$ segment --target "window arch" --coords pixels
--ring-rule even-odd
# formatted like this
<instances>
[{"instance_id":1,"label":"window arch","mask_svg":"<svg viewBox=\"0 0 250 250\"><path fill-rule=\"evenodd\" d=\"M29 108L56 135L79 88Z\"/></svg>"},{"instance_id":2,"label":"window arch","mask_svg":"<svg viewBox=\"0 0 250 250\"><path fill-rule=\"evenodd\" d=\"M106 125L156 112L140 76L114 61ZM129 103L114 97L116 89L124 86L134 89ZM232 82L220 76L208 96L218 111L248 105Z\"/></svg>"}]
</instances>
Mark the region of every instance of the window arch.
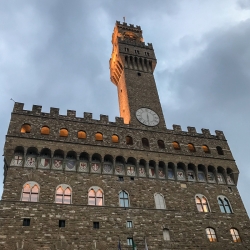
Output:
<instances>
[{"instance_id":1,"label":"window arch","mask_svg":"<svg viewBox=\"0 0 250 250\"><path fill-rule=\"evenodd\" d=\"M206 197L205 196L201 194L197 194L195 197L195 200L197 208L199 212L210 212L210 208Z\"/></svg>"},{"instance_id":2,"label":"window arch","mask_svg":"<svg viewBox=\"0 0 250 250\"><path fill-rule=\"evenodd\" d=\"M209 227L207 228L206 229L206 233L207 237L210 242L217 242L217 237L214 229Z\"/></svg>"},{"instance_id":3,"label":"window arch","mask_svg":"<svg viewBox=\"0 0 250 250\"><path fill-rule=\"evenodd\" d=\"M180 144L176 141L175 140L172 144L174 149L176 150L180 150Z\"/></svg>"},{"instance_id":4,"label":"window arch","mask_svg":"<svg viewBox=\"0 0 250 250\"><path fill-rule=\"evenodd\" d=\"M99 206L103 206L104 204L104 197L103 193L104 193L102 189L96 186L94 186L90 188L88 192L88 205Z\"/></svg>"},{"instance_id":5,"label":"window arch","mask_svg":"<svg viewBox=\"0 0 250 250\"><path fill-rule=\"evenodd\" d=\"M219 195L217 199L218 199L218 203L221 211L223 213L232 213L232 209L229 201L225 196Z\"/></svg>"},{"instance_id":6,"label":"window arch","mask_svg":"<svg viewBox=\"0 0 250 250\"><path fill-rule=\"evenodd\" d=\"M158 147L161 149L165 149L165 144L163 140L158 140Z\"/></svg>"},{"instance_id":7,"label":"window arch","mask_svg":"<svg viewBox=\"0 0 250 250\"><path fill-rule=\"evenodd\" d=\"M40 131L41 134L44 135L49 135L50 133L50 128L47 126L43 126Z\"/></svg>"},{"instance_id":8,"label":"window arch","mask_svg":"<svg viewBox=\"0 0 250 250\"><path fill-rule=\"evenodd\" d=\"M231 228L230 231L230 233L232 237L234 242L241 242L241 239L239 235L239 231L237 229L233 228Z\"/></svg>"},{"instance_id":9,"label":"window arch","mask_svg":"<svg viewBox=\"0 0 250 250\"><path fill-rule=\"evenodd\" d=\"M87 135L85 131L81 130L82 131L78 131L78 139L86 139Z\"/></svg>"},{"instance_id":10,"label":"window arch","mask_svg":"<svg viewBox=\"0 0 250 250\"><path fill-rule=\"evenodd\" d=\"M20 132L23 133L30 133L31 129L31 125L26 123L22 125L21 128Z\"/></svg>"},{"instance_id":11,"label":"window arch","mask_svg":"<svg viewBox=\"0 0 250 250\"><path fill-rule=\"evenodd\" d=\"M112 142L115 143L119 143L119 139L118 135L114 134L112 136Z\"/></svg>"},{"instance_id":12,"label":"window arch","mask_svg":"<svg viewBox=\"0 0 250 250\"><path fill-rule=\"evenodd\" d=\"M149 142L147 138L142 138L142 143L143 147L148 148L149 148Z\"/></svg>"},{"instance_id":13,"label":"window arch","mask_svg":"<svg viewBox=\"0 0 250 250\"><path fill-rule=\"evenodd\" d=\"M98 131L95 135L95 140L98 141L103 141L103 134L99 132Z\"/></svg>"},{"instance_id":14,"label":"window arch","mask_svg":"<svg viewBox=\"0 0 250 250\"><path fill-rule=\"evenodd\" d=\"M190 152L196 152L195 146L191 143L188 143L188 148Z\"/></svg>"},{"instance_id":15,"label":"window arch","mask_svg":"<svg viewBox=\"0 0 250 250\"><path fill-rule=\"evenodd\" d=\"M40 188L38 183L31 181L27 182L23 185L21 200L21 201L38 202L39 194L39 192Z\"/></svg>"},{"instance_id":16,"label":"window arch","mask_svg":"<svg viewBox=\"0 0 250 250\"><path fill-rule=\"evenodd\" d=\"M129 207L129 196L127 192L123 190L121 192L120 190L119 197L119 203L121 207Z\"/></svg>"},{"instance_id":17,"label":"window arch","mask_svg":"<svg viewBox=\"0 0 250 250\"><path fill-rule=\"evenodd\" d=\"M65 184L60 184L62 185L57 186L56 191L56 196L55 201L56 203L65 204L71 204L72 202L72 190L70 186Z\"/></svg>"},{"instance_id":18,"label":"window arch","mask_svg":"<svg viewBox=\"0 0 250 250\"><path fill-rule=\"evenodd\" d=\"M132 137L128 136L126 136L126 144L129 145L133 145L133 141Z\"/></svg>"},{"instance_id":19,"label":"window arch","mask_svg":"<svg viewBox=\"0 0 250 250\"><path fill-rule=\"evenodd\" d=\"M219 146L216 147L218 155L224 155L223 149Z\"/></svg>"},{"instance_id":20,"label":"window arch","mask_svg":"<svg viewBox=\"0 0 250 250\"><path fill-rule=\"evenodd\" d=\"M208 146L207 145L203 145L202 148L205 153L210 154L210 150Z\"/></svg>"},{"instance_id":21,"label":"window arch","mask_svg":"<svg viewBox=\"0 0 250 250\"><path fill-rule=\"evenodd\" d=\"M60 130L60 134L59 132L60 137L67 137L68 135L68 130L64 128L63 128L61 129Z\"/></svg>"},{"instance_id":22,"label":"window arch","mask_svg":"<svg viewBox=\"0 0 250 250\"><path fill-rule=\"evenodd\" d=\"M154 196L155 201L155 205L156 209L166 209L165 199L164 199L163 195L159 193L155 193Z\"/></svg>"}]
</instances>

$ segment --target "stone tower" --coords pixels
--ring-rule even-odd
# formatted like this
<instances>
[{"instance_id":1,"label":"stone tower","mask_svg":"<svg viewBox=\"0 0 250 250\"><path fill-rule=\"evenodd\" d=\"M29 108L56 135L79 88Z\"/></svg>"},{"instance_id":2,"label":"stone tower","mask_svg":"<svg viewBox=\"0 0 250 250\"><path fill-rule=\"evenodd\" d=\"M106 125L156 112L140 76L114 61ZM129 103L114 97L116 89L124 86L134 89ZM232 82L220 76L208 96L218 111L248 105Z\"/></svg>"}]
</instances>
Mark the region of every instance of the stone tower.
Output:
<instances>
[{"instance_id":1,"label":"stone tower","mask_svg":"<svg viewBox=\"0 0 250 250\"><path fill-rule=\"evenodd\" d=\"M165 129L165 123L153 73L156 65L156 59L152 44L145 45L143 41L141 26L136 26L116 23L112 37L112 41L113 47L112 56L110 60L110 70L111 80L117 87L120 111L120 116L124 118L125 124L129 124L140 127L145 128L145 125L159 129Z\"/></svg>"},{"instance_id":2,"label":"stone tower","mask_svg":"<svg viewBox=\"0 0 250 250\"><path fill-rule=\"evenodd\" d=\"M112 123L106 115L100 115L100 120L92 119L92 114L85 111L83 117L76 117L75 110L68 110L66 115L60 115L58 108L51 108L49 113L44 113L40 105L33 105L32 110L24 110L24 103L15 103L11 117L4 148L4 189L0 206L0 250L27 249L62 249L75 250L82 249L117 250L120 245L122 250L132 249L135 244L138 250L145 249L146 244L149 250L182 249L228 249L250 249L250 226L249 219L237 188L239 171L222 130L212 135L208 129L202 129L201 134L192 126L183 131L180 125L173 125L173 129L166 128L153 74L156 62L152 44L144 45L141 27L116 22L112 39L113 49L110 64L111 81L117 86L120 109L120 116Z\"/></svg>"}]
</instances>

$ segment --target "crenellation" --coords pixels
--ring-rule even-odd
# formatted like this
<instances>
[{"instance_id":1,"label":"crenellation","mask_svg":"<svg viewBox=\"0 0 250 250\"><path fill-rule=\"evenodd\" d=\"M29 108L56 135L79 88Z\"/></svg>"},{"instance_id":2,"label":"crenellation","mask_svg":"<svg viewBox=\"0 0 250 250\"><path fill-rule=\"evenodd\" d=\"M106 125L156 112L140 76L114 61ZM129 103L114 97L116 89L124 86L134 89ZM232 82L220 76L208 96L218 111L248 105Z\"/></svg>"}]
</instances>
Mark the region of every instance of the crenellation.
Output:
<instances>
[{"instance_id":1,"label":"crenellation","mask_svg":"<svg viewBox=\"0 0 250 250\"><path fill-rule=\"evenodd\" d=\"M218 138L222 140L225 140L226 139L224 134L223 131L217 130L215 130L215 133Z\"/></svg>"},{"instance_id":2,"label":"crenellation","mask_svg":"<svg viewBox=\"0 0 250 250\"><path fill-rule=\"evenodd\" d=\"M32 113L36 115L40 115L41 114L42 106L38 105L33 105L32 108Z\"/></svg>"},{"instance_id":3,"label":"crenellation","mask_svg":"<svg viewBox=\"0 0 250 250\"><path fill-rule=\"evenodd\" d=\"M116 125L120 126L118 125L124 125L124 119L121 117L115 117L115 121Z\"/></svg>"},{"instance_id":4,"label":"crenellation","mask_svg":"<svg viewBox=\"0 0 250 250\"><path fill-rule=\"evenodd\" d=\"M193 135L196 134L197 134L196 128L194 127L192 127L188 126L187 129L189 133Z\"/></svg>"},{"instance_id":5,"label":"crenellation","mask_svg":"<svg viewBox=\"0 0 250 250\"><path fill-rule=\"evenodd\" d=\"M92 113L86 112L84 112L84 118L87 122L88 121L92 120Z\"/></svg>"},{"instance_id":6,"label":"crenellation","mask_svg":"<svg viewBox=\"0 0 250 250\"><path fill-rule=\"evenodd\" d=\"M67 110L67 117L74 118L76 117L76 111L74 110Z\"/></svg>"},{"instance_id":7,"label":"crenellation","mask_svg":"<svg viewBox=\"0 0 250 250\"><path fill-rule=\"evenodd\" d=\"M109 117L106 115L102 115L101 113L100 118L100 122L106 124L110 123L109 122Z\"/></svg>"},{"instance_id":8,"label":"crenellation","mask_svg":"<svg viewBox=\"0 0 250 250\"><path fill-rule=\"evenodd\" d=\"M173 130L176 132L182 132L182 129L180 125L177 125L173 124Z\"/></svg>"},{"instance_id":9,"label":"crenellation","mask_svg":"<svg viewBox=\"0 0 250 250\"><path fill-rule=\"evenodd\" d=\"M57 108L51 107L50 110L50 115L53 117L58 117L59 115L59 108Z\"/></svg>"},{"instance_id":10,"label":"crenellation","mask_svg":"<svg viewBox=\"0 0 250 250\"><path fill-rule=\"evenodd\" d=\"M201 130L203 135L206 137L211 137L211 134L209 129L206 129L202 128Z\"/></svg>"},{"instance_id":11,"label":"crenellation","mask_svg":"<svg viewBox=\"0 0 250 250\"><path fill-rule=\"evenodd\" d=\"M15 102L14 104L13 111L14 112L23 111L24 103Z\"/></svg>"}]
</instances>

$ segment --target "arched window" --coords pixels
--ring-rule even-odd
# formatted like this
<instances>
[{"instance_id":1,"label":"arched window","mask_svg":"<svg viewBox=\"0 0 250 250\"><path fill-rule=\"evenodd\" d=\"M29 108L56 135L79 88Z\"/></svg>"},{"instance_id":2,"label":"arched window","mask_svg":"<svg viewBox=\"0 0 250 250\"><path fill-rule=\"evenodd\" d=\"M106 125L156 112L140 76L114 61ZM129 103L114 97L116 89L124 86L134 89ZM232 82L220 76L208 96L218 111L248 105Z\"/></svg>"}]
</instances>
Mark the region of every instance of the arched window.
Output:
<instances>
[{"instance_id":1,"label":"arched window","mask_svg":"<svg viewBox=\"0 0 250 250\"><path fill-rule=\"evenodd\" d=\"M40 187L39 186L36 182L31 181L26 183L25 183L23 187L21 201L27 201L34 202L38 202L39 194Z\"/></svg>"},{"instance_id":2,"label":"arched window","mask_svg":"<svg viewBox=\"0 0 250 250\"><path fill-rule=\"evenodd\" d=\"M156 193L154 194L155 204L156 209L166 209L166 207L165 200L162 194Z\"/></svg>"},{"instance_id":3,"label":"arched window","mask_svg":"<svg viewBox=\"0 0 250 250\"><path fill-rule=\"evenodd\" d=\"M20 132L23 133L30 133L31 127L31 125L30 124L26 124L26 123L22 125L21 128Z\"/></svg>"},{"instance_id":4,"label":"arched window","mask_svg":"<svg viewBox=\"0 0 250 250\"><path fill-rule=\"evenodd\" d=\"M71 204L72 198L72 192L71 188L67 185L66 184L63 184L59 185L56 189L56 196L55 201L56 203L65 204Z\"/></svg>"},{"instance_id":5,"label":"arched window","mask_svg":"<svg viewBox=\"0 0 250 250\"><path fill-rule=\"evenodd\" d=\"M142 138L142 143L143 147L148 148L149 148L149 142L147 138Z\"/></svg>"},{"instance_id":6,"label":"arched window","mask_svg":"<svg viewBox=\"0 0 250 250\"><path fill-rule=\"evenodd\" d=\"M165 144L163 140L158 140L158 147L161 149L165 149Z\"/></svg>"},{"instance_id":7,"label":"arched window","mask_svg":"<svg viewBox=\"0 0 250 250\"><path fill-rule=\"evenodd\" d=\"M208 146L204 145L203 144L202 148L204 152L209 154L210 152L210 150Z\"/></svg>"},{"instance_id":8,"label":"arched window","mask_svg":"<svg viewBox=\"0 0 250 250\"><path fill-rule=\"evenodd\" d=\"M208 202L206 197L200 194L199 194L195 196L195 200L197 208L199 212L210 212L210 210Z\"/></svg>"},{"instance_id":9,"label":"arched window","mask_svg":"<svg viewBox=\"0 0 250 250\"><path fill-rule=\"evenodd\" d=\"M68 135L68 130L64 128L63 128L61 129L60 130L60 134L59 132L60 137L67 137Z\"/></svg>"},{"instance_id":10,"label":"arched window","mask_svg":"<svg viewBox=\"0 0 250 250\"><path fill-rule=\"evenodd\" d=\"M207 237L210 242L217 242L217 239L215 231L213 228L208 227L207 229L206 227L206 233Z\"/></svg>"},{"instance_id":11,"label":"arched window","mask_svg":"<svg viewBox=\"0 0 250 250\"><path fill-rule=\"evenodd\" d=\"M132 137L128 136L126 136L126 144L129 145L133 145L133 141Z\"/></svg>"},{"instance_id":12,"label":"arched window","mask_svg":"<svg viewBox=\"0 0 250 250\"><path fill-rule=\"evenodd\" d=\"M223 149L219 146L217 146L216 149L217 149L217 153L220 155L224 155Z\"/></svg>"},{"instance_id":13,"label":"arched window","mask_svg":"<svg viewBox=\"0 0 250 250\"><path fill-rule=\"evenodd\" d=\"M232 213L232 209L228 199L224 196L218 196L218 202L220 209L222 213Z\"/></svg>"},{"instance_id":14,"label":"arched window","mask_svg":"<svg viewBox=\"0 0 250 250\"><path fill-rule=\"evenodd\" d=\"M125 191L121 191L119 194L119 203L121 207L129 207L129 197L127 192Z\"/></svg>"},{"instance_id":15,"label":"arched window","mask_svg":"<svg viewBox=\"0 0 250 250\"><path fill-rule=\"evenodd\" d=\"M231 228L230 231L230 235L231 233L234 242L241 242L241 238L240 238L238 230L234 228Z\"/></svg>"},{"instance_id":16,"label":"arched window","mask_svg":"<svg viewBox=\"0 0 250 250\"><path fill-rule=\"evenodd\" d=\"M192 143L188 143L188 148L190 152L196 152L196 150L193 144Z\"/></svg>"},{"instance_id":17,"label":"arched window","mask_svg":"<svg viewBox=\"0 0 250 250\"><path fill-rule=\"evenodd\" d=\"M102 133L98 132L95 134L95 140L98 141L103 141L103 137Z\"/></svg>"},{"instance_id":18,"label":"arched window","mask_svg":"<svg viewBox=\"0 0 250 250\"><path fill-rule=\"evenodd\" d=\"M99 206L103 206L104 204L103 190L100 188L96 186L89 188L88 197L88 205Z\"/></svg>"},{"instance_id":19,"label":"arched window","mask_svg":"<svg viewBox=\"0 0 250 250\"><path fill-rule=\"evenodd\" d=\"M87 135L86 136L86 132L81 130L82 131L78 131L78 139L86 139Z\"/></svg>"},{"instance_id":20,"label":"arched window","mask_svg":"<svg viewBox=\"0 0 250 250\"><path fill-rule=\"evenodd\" d=\"M49 135L50 133L50 128L47 126L43 126L40 131L42 135Z\"/></svg>"},{"instance_id":21,"label":"arched window","mask_svg":"<svg viewBox=\"0 0 250 250\"><path fill-rule=\"evenodd\" d=\"M172 144L174 149L176 150L180 150L180 146L178 142L174 141Z\"/></svg>"},{"instance_id":22,"label":"arched window","mask_svg":"<svg viewBox=\"0 0 250 250\"><path fill-rule=\"evenodd\" d=\"M163 237L164 241L170 241L170 236L169 229L164 228L163 231Z\"/></svg>"},{"instance_id":23,"label":"arched window","mask_svg":"<svg viewBox=\"0 0 250 250\"><path fill-rule=\"evenodd\" d=\"M113 136L112 134L112 142L115 143L119 143L119 137L118 136L114 134Z\"/></svg>"}]
</instances>

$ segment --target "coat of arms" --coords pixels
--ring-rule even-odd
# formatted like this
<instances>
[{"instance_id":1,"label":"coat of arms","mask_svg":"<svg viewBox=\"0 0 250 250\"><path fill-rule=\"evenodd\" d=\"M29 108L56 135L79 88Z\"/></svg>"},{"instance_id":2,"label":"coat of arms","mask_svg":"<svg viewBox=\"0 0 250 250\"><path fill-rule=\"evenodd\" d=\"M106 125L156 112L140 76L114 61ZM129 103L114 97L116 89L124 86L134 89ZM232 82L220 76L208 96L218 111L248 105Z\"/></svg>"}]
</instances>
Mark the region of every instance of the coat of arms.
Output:
<instances>
[{"instance_id":1,"label":"coat of arms","mask_svg":"<svg viewBox=\"0 0 250 250\"><path fill-rule=\"evenodd\" d=\"M50 167L49 166L50 159L42 158L40 162L40 166L42 166L44 168Z\"/></svg>"},{"instance_id":2,"label":"coat of arms","mask_svg":"<svg viewBox=\"0 0 250 250\"><path fill-rule=\"evenodd\" d=\"M164 173L163 169L159 169L158 173L160 178L164 178L165 177L165 173Z\"/></svg>"},{"instance_id":3,"label":"coat of arms","mask_svg":"<svg viewBox=\"0 0 250 250\"><path fill-rule=\"evenodd\" d=\"M112 169L112 166L109 164L104 164L103 169L104 173L110 173Z\"/></svg>"},{"instance_id":4,"label":"coat of arms","mask_svg":"<svg viewBox=\"0 0 250 250\"><path fill-rule=\"evenodd\" d=\"M141 176L145 176L145 168L144 167L139 167L138 169L140 177Z\"/></svg>"},{"instance_id":5,"label":"coat of arms","mask_svg":"<svg viewBox=\"0 0 250 250\"><path fill-rule=\"evenodd\" d=\"M80 162L79 167L79 171L87 172L86 171L88 170L88 166L86 162Z\"/></svg>"},{"instance_id":6,"label":"coat of arms","mask_svg":"<svg viewBox=\"0 0 250 250\"><path fill-rule=\"evenodd\" d=\"M62 160L54 160L54 162L53 167L57 169L61 169L62 165Z\"/></svg>"},{"instance_id":7,"label":"coat of arms","mask_svg":"<svg viewBox=\"0 0 250 250\"><path fill-rule=\"evenodd\" d=\"M127 169L127 174L130 175L134 175L135 174L135 170L134 166L128 166Z\"/></svg>"},{"instance_id":8,"label":"coat of arms","mask_svg":"<svg viewBox=\"0 0 250 250\"><path fill-rule=\"evenodd\" d=\"M153 168L149 168L149 176L151 177L155 177L155 169Z\"/></svg>"},{"instance_id":9,"label":"coat of arms","mask_svg":"<svg viewBox=\"0 0 250 250\"><path fill-rule=\"evenodd\" d=\"M124 173L123 172L123 165L116 165L115 170L118 174Z\"/></svg>"},{"instance_id":10,"label":"coat of arms","mask_svg":"<svg viewBox=\"0 0 250 250\"><path fill-rule=\"evenodd\" d=\"M97 172L98 171L100 167L99 164L95 163L92 163L91 168L93 171L93 172Z\"/></svg>"},{"instance_id":11,"label":"coat of arms","mask_svg":"<svg viewBox=\"0 0 250 250\"><path fill-rule=\"evenodd\" d=\"M23 160L23 156L17 155L16 154L12 160L10 165L13 166L22 166Z\"/></svg>"},{"instance_id":12,"label":"coat of arms","mask_svg":"<svg viewBox=\"0 0 250 250\"><path fill-rule=\"evenodd\" d=\"M75 165L75 161L73 160L68 160L66 164L66 167L71 170L74 169Z\"/></svg>"},{"instance_id":13,"label":"coat of arms","mask_svg":"<svg viewBox=\"0 0 250 250\"><path fill-rule=\"evenodd\" d=\"M36 159L35 157L27 157L27 159L25 165L27 167L35 167Z\"/></svg>"}]
</instances>

